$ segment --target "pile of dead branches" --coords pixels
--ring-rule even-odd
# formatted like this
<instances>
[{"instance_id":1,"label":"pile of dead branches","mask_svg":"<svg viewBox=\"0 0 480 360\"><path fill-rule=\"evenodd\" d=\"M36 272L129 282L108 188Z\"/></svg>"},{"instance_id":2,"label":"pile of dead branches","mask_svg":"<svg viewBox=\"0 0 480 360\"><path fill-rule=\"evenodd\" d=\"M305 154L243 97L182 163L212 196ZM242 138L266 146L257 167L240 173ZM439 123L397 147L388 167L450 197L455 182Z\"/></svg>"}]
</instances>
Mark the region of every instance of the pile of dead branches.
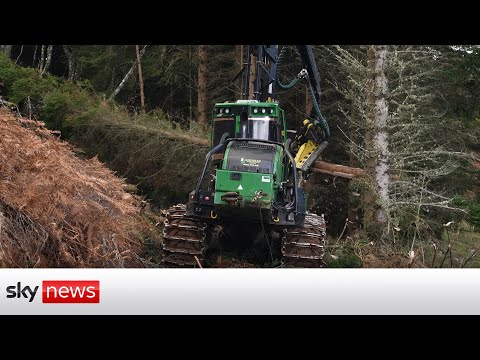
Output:
<instances>
[{"instance_id":1,"label":"pile of dead branches","mask_svg":"<svg viewBox=\"0 0 480 360\"><path fill-rule=\"evenodd\" d=\"M159 238L155 226L142 216L139 199L124 191L125 182L118 178L95 158L87 160L76 157L70 145L58 139L56 134L44 128L41 123L13 117L8 111L0 109L0 267L144 267L143 253L145 240Z\"/></svg>"}]
</instances>

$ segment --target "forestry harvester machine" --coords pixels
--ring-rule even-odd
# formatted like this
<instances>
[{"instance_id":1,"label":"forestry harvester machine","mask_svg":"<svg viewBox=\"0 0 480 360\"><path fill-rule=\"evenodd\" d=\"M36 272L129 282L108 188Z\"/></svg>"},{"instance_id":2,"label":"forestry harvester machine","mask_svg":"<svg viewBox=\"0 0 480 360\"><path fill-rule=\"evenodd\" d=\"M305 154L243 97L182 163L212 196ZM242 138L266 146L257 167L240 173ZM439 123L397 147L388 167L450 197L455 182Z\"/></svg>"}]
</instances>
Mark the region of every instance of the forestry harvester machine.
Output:
<instances>
[{"instance_id":1,"label":"forestry harvester machine","mask_svg":"<svg viewBox=\"0 0 480 360\"><path fill-rule=\"evenodd\" d=\"M283 56L283 50L279 53L278 45L249 45L247 60L237 78L243 77L242 100L215 104L212 116L211 147L195 188L189 195L187 204L179 204L168 209L165 222L162 261L165 266L188 267L203 266L205 252L210 245L212 231L221 227L222 243L235 243L244 249L266 243L272 255L272 249L277 248L283 267L322 267L325 241L325 222L323 217L307 211L307 195L302 186L313 164L327 145L327 140L330 134L328 124L320 110L320 78L317 68L312 47L308 45L296 45L304 67L290 84L282 84L277 77L277 68ZM286 114L275 99L275 87L288 90L302 81L307 83L312 103L312 111L298 131L287 129Z\"/></svg>"}]
</instances>

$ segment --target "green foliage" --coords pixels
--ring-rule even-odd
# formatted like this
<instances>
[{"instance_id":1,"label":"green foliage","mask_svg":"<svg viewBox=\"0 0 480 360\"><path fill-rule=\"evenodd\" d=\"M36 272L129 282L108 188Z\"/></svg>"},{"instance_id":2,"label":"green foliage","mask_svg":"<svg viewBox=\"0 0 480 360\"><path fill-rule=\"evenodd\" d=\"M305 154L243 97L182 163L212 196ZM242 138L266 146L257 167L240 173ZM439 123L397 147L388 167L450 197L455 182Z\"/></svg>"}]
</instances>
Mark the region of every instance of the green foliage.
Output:
<instances>
[{"instance_id":1,"label":"green foliage","mask_svg":"<svg viewBox=\"0 0 480 360\"><path fill-rule=\"evenodd\" d=\"M13 102L20 106L21 109L26 109L27 105L27 99L30 98L30 105L34 110L37 109L42 100L44 95L58 86L59 82L55 77L48 75L40 78L38 71L33 68L26 68L16 65L2 53L0 55L0 81L2 82L5 89L5 94L9 101Z\"/></svg>"},{"instance_id":2,"label":"green foliage","mask_svg":"<svg viewBox=\"0 0 480 360\"><path fill-rule=\"evenodd\" d=\"M49 128L62 131L63 137L69 138L76 127L83 126L91 120L97 112L99 104L99 100L91 94L74 84L66 82L61 87L46 94L43 99L43 107L41 113L41 117L46 123Z\"/></svg>"},{"instance_id":3,"label":"green foliage","mask_svg":"<svg viewBox=\"0 0 480 360\"><path fill-rule=\"evenodd\" d=\"M468 219L471 224L478 227L479 230L480 228L480 201L469 200L463 197L459 196L458 196L454 199L453 204L457 206L467 210L469 214L469 218Z\"/></svg>"},{"instance_id":4,"label":"green foliage","mask_svg":"<svg viewBox=\"0 0 480 360\"><path fill-rule=\"evenodd\" d=\"M203 134L194 128L189 132L173 128L171 123L161 111L131 116L124 107L113 107L106 103L100 103L98 107L69 117L76 124L71 133L70 141L84 148L87 156L98 156L101 161L105 162L122 177L128 178L129 182L137 185L151 199L160 207L167 207L173 203L184 202L188 194L194 187L198 175L202 167L207 148L175 138L175 134L199 137ZM174 137L165 136L165 131Z\"/></svg>"},{"instance_id":5,"label":"green foliage","mask_svg":"<svg viewBox=\"0 0 480 360\"><path fill-rule=\"evenodd\" d=\"M137 114L139 107L138 75L136 70L112 103L104 101L119 84L136 59L134 45L68 45L75 62L75 82L66 81L67 59L61 46L57 46L50 70L61 76L44 75L41 79L36 68L18 66L0 52L0 71L1 95L18 104L21 112L28 115L31 104L33 117L45 121L50 129L62 130L62 136L85 149L87 156L97 155L121 175L137 185L161 206L184 200L195 181L203 160L205 148L164 137L162 130L200 137L208 137L194 127L197 98L198 47L194 45L148 45L142 60L147 110L154 109L145 115ZM399 46L391 45L388 64L391 168L392 215L389 227L399 245L410 245L413 237L424 240L441 238L444 234L443 224L453 220L458 223L465 215L439 207L418 206L418 202L431 203L461 195L471 199L478 194L478 174L472 172L470 160L466 157L457 158L454 154L466 153L479 148L480 126L480 54L477 46ZM364 168L368 157L365 133L367 126L368 65L366 46L316 46L315 50L322 83L322 111L329 121L332 129L332 142L322 156L329 162ZM325 214L330 234L340 234L351 209L356 223L348 226L370 231L365 237L373 241L380 229L363 227L363 212L368 209L364 197L372 193L372 182L364 179L350 181L312 173L313 185L309 191L309 203L315 212ZM233 45L210 45L208 67L208 102L232 100L238 89L229 82L238 73L241 62ZM286 111L289 128L298 128L305 116L305 88L303 83L292 91L279 91L277 98ZM294 78L302 66L294 46L290 46L279 69L282 81ZM457 206L469 212L468 221L476 227L480 226L479 201L464 200L447 205ZM428 191L441 195L431 199ZM31 64L24 57L18 63Z\"/></svg>"},{"instance_id":6,"label":"green foliage","mask_svg":"<svg viewBox=\"0 0 480 360\"><path fill-rule=\"evenodd\" d=\"M24 72L19 72L19 78L12 84L11 89L10 100L18 104L25 104L27 97L30 97L30 101L35 104L40 102L45 94L57 88L59 82L52 76L48 75L42 78L40 78L34 69L29 69L32 71ZM23 77L22 75L28 75Z\"/></svg>"},{"instance_id":7,"label":"green foliage","mask_svg":"<svg viewBox=\"0 0 480 360\"><path fill-rule=\"evenodd\" d=\"M88 81L80 83L80 86L48 74L40 78L38 71L33 68L24 68L14 64L3 56L0 56L0 79L4 84L6 91L9 100L17 104L22 112L26 113L33 109L33 116L43 119L50 129L59 130L63 132L63 137L68 138L72 130L75 126L82 125L87 121L92 111L94 112L99 100L86 89L92 89Z\"/></svg>"},{"instance_id":8,"label":"green foliage","mask_svg":"<svg viewBox=\"0 0 480 360\"><path fill-rule=\"evenodd\" d=\"M472 268L480 268L480 258L477 253L480 249L480 233L474 226L464 220L458 222L454 222L448 227L444 227L443 233L433 241L424 241L422 247L418 247L416 251L423 251L425 260L424 265L428 267L439 268L457 268L461 267ZM449 243L451 248L451 257L448 248Z\"/></svg>"},{"instance_id":9,"label":"green foliage","mask_svg":"<svg viewBox=\"0 0 480 360\"><path fill-rule=\"evenodd\" d=\"M329 255L325 256L326 267L331 268L358 268L362 267L362 261L355 253L354 248L350 245L344 245L335 252L334 256Z\"/></svg>"},{"instance_id":10,"label":"green foliage","mask_svg":"<svg viewBox=\"0 0 480 360\"><path fill-rule=\"evenodd\" d=\"M46 95L45 98L42 118L43 118L49 128L56 130L62 130L64 120L67 115L68 111L68 106L66 96L58 91L54 91Z\"/></svg>"},{"instance_id":11,"label":"green foliage","mask_svg":"<svg viewBox=\"0 0 480 360\"><path fill-rule=\"evenodd\" d=\"M40 77L36 68L27 68L16 65L0 53L0 81L3 82L8 100L17 104L21 112L28 113L31 108L33 117L42 119L50 129L62 131L63 138L69 138L75 127L84 125L92 118L100 102L98 96L92 94L92 86L88 80L77 83L71 82L48 74Z\"/></svg>"},{"instance_id":12,"label":"green foliage","mask_svg":"<svg viewBox=\"0 0 480 360\"><path fill-rule=\"evenodd\" d=\"M120 175L136 185L159 205L165 207L177 202L185 201L187 195L193 188L202 166L207 148L175 138L175 134L207 138L206 131L192 125L189 131L178 129L161 109L145 114L132 115L125 107L104 101L101 95L94 94L92 84L87 80L73 83L50 75L40 78L36 69L19 67L0 53L0 81L4 83L9 100L17 102L22 112L28 111L25 100L29 96L35 117L45 121L48 128L61 131L64 138L84 149L87 156L97 156ZM165 131L174 137L165 137Z\"/></svg>"},{"instance_id":13,"label":"green foliage","mask_svg":"<svg viewBox=\"0 0 480 360\"><path fill-rule=\"evenodd\" d=\"M4 85L7 89L11 87L14 82L18 77L17 73L18 69L17 68L13 66L13 64L10 59L8 59L4 53L0 51L0 81L2 81Z\"/></svg>"}]
</instances>

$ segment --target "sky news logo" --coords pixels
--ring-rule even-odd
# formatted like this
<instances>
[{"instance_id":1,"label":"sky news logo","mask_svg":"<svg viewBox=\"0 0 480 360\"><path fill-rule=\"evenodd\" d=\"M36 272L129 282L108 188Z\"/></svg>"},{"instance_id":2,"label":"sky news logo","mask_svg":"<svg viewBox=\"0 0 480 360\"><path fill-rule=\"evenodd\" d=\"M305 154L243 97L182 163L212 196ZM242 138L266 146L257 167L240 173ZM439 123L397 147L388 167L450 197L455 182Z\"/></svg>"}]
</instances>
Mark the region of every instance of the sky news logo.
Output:
<instances>
[{"instance_id":1,"label":"sky news logo","mask_svg":"<svg viewBox=\"0 0 480 360\"><path fill-rule=\"evenodd\" d=\"M42 281L42 303L99 303L100 299L100 285L99 281Z\"/></svg>"},{"instance_id":2,"label":"sky news logo","mask_svg":"<svg viewBox=\"0 0 480 360\"><path fill-rule=\"evenodd\" d=\"M46 280L42 282L42 303L100 303L100 282L97 280ZM10 285L6 287L6 299L25 299L29 302L33 302L39 290L39 286L35 286L23 285L20 281L15 285Z\"/></svg>"}]
</instances>

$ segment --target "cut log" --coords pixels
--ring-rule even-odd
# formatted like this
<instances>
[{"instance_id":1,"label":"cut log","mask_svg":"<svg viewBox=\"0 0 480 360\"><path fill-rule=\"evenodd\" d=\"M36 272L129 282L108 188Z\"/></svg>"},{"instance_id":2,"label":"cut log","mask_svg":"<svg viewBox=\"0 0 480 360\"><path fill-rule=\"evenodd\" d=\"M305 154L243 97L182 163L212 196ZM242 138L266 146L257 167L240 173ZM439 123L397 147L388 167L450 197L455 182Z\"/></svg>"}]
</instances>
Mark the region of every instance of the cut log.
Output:
<instances>
[{"instance_id":1,"label":"cut log","mask_svg":"<svg viewBox=\"0 0 480 360\"><path fill-rule=\"evenodd\" d=\"M316 161L310 170L313 172L325 174L340 177L351 179L359 177L365 176L365 170L358 168L351 167L347 166L334 164L322 161Z\"/></svg>"}]
</instances>

